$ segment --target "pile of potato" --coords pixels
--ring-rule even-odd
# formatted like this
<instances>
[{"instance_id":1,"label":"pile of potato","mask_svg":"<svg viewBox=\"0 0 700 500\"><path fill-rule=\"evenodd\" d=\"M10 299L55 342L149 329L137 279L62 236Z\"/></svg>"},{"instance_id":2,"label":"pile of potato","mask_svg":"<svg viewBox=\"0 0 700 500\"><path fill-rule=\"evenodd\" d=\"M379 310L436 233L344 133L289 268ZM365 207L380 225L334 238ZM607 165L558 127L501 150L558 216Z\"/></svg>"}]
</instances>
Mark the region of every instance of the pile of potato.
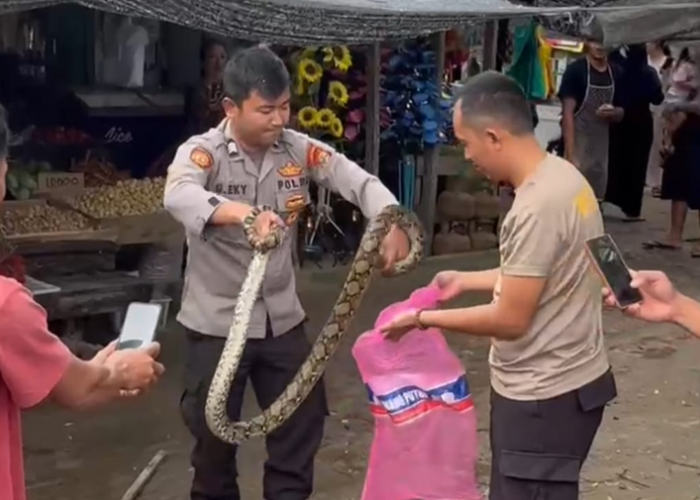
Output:
<instances>
[{"instance_id":1,"label":"pile of potato","mask_svg":"<svg viewBox=\"0 0 700 500\"><path fill-rule=\"evenodd\" d=\"M91 229L89 222L86 218L76 212L64 211L47 205L37 204L8 209L4 210L0 216L0 222L7 236L12 236L39 233L51 233L65 231L77 231Z\"/></svg>"},{"instance_id":2,"label":"pile of potato","mask_svg":"<svg viewBox=\"0 0 700 500\"><path fill-rule=\"evenodd\" d=\"M79 196L64 200L76 208L89 215L101 219L135 215L143 215L155 213L163 209L163 198L165 182L165 177L153 178L121 180L112 186L104 186L88 188Z\"/></svg>"}]
</instances>

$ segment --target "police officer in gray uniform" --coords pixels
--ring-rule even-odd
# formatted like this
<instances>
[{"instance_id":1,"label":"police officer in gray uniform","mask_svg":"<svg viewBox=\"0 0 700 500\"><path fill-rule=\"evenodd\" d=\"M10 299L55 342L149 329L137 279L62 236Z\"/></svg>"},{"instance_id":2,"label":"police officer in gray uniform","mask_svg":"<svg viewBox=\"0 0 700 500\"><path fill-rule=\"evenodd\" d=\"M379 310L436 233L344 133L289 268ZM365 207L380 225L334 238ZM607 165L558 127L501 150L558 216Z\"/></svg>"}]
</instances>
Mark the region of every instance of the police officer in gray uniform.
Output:
<instances>
[{"instance_id":1,"label":"police officer in gray uniform","mask_svg":"<svg viewBox=\"0 0 700 500\"><path fill-rule=\"evenodd\" d=\"M218 440L208 431L204 414L206 396L231 323L236 300L253 253L240 226L253 205L272 205L279 215L267 211L258 216L255 227L261 237L277 226L291 226L300 210L309 202L309 180L338 192L361 209L366 217L373 217L385 206L397 204L397 200L379 180L328 146L305 135L286 129L290 112L290 78L284 63L269 49L259 46L239 51L227 65L224 77L226 119L216 128L188 140L179 149L169 170L164 199L165 208L186 228L189 250L183 297L178 320L186 329L188 346L181 409L184 422L196 440L191 458L194 469L191 500L240 500L235 462L236 448ZM271 253L261 292L253 311L246 348L228 399L229 417L239 421L245 386L249 377L260 406L266 409L290 382L311 349L303 328L305 314L297 297L292 257L293 237L288 233L280 247ZM287 422L266 438L268 458L264 468L264 500L305 500L312 494L314 458L322 439L327 410L323 382L319 382L308 398ZM395 226L383 242L382 255L387 267L408 255L409 243L405 234Z\"/></svg>"}]
</instances>

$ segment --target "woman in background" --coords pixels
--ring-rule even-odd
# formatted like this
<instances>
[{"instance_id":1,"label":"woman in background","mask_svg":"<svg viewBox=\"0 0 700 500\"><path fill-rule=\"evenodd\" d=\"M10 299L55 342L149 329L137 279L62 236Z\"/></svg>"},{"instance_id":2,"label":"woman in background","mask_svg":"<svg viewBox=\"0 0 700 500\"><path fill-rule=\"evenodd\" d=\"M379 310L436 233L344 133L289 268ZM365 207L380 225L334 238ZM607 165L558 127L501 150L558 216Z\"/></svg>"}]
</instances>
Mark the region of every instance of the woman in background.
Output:
<instances>
[{"instance_id":1,"label":"woman in background","mask_svg":"<svg viewBox=\"0 0 700 500\"><path fill-rule=\"evenodd\" d=\"M670 137L671 144L664 148L664 157L661 195L662 199L671 201L671 224L665 240L653 240L645 243L644 247L648 249L654 248L668 250L678 250L682 247L684 226L688 210L700 210L700 105L692 102L676 102L665 105L664 116ZM700 258L700 243L691 252L691 257Z\"/></svg>"},{"instance_id":2,"label":"woman in background","mask_svg":"<svg viewBox=\"0 0 700 500\"><path fill-rule=\"evenodd\" d=\"M222 42L215 40L209 40L204 43L201 50L202 78L200 85L196 90L191 104L190 121L190 128L189 132L193 135L202 133L218 125L224 119L224 111L221 103L223 96L223 70L227 61L227 50Z\"/></svg>"},{"instance_id":3,"label":"woman in background","mask_svg":"<svg viewBox=\"0 0 700 500\"><path fill-rule=\"evenodd\" d=\"M609 169L609 175L605 200L619 207L626 216L625 222L642 221L641 212L647 168L654 135L653 119L650 106L663 104L664 96L661 82L655 70L648 65L646 47L641 44L628 46L625 52L626 58L620 59L623 70L623 76L620 91L624 97L624 116L621 122L611 127L611 150Z\"/></svg>"},{"instance_id":4,"label":"woman in background","mask_svg":"<svg viewBox=\"0 0 700 500\"><path fill-rule=\"evenodd\" d=\"M669 86L666 95L665 103L671 103L694 100L697 96L698 84L698 76L697 67L694 55L687 47L682 49L677 60L671 69Z\"/></svg>"},{"instance_id":5,"label":"woman in background","mask_svg":"<svg viewBox=\"0 0 700 500\"><path fill-rule=\"evenodd\" d=\"M646 180L646 185L651 188L652 195L655 197L660 197L662 172L661 165L661 146L663 139L663 129L662 106L651 105L653 121L654 136L648 162ZM656 71L661 82L664 93L666 93L670 84L670 73L673 66L673 59L666 43L661 41L647 43L648 64Z\"/></svg>"}]
</instances>

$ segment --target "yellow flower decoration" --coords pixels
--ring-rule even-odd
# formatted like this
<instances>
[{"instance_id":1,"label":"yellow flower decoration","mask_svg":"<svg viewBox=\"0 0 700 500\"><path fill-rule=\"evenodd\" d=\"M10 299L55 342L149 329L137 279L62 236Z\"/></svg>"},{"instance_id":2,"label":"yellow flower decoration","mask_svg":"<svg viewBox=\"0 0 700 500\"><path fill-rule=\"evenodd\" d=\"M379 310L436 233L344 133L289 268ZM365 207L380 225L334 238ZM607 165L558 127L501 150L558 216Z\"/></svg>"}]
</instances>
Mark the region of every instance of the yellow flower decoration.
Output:
<instances>
[{"instance_id":1,"label":"yellow flower decoration","mask_svg":"<svg viewBox=\"0 0 700 500\"><path fill-rule=\"evenodd\" d=\"M301 96L305 95L307 88L306 90L306 85L305 83L298 74L294 76L293 87L293 91L295 95L300 96Z\"/></svg>"},{"instance_id":2,"label":"yellow flower decoration","mask_svg":"<svg viewBox=\"0 0 700 500\"><path fill-rule=\"evenodd\" d=\"M322 48L323 58L323 62L326 63L332 63L334 60L334 55L333 48L331 47L324 47Z\"/></svg>"},{"instance_id":3,"label":"yellow flower decoration","mask_svg":"<svg viewBox=\"0 0 700 500\"><path fill-rule=\"evenodd\" d=\"M334 112L330 109L326 108L322 108L324 109L319 110L316 122L318 127L326 129L330 127L334 121L338 119Z\"/></svg>"},{"instance_id":4,"label":"yellow flower decoration","mask_svg":"<svg viewBox=\"0 0 700 500\"><path fill-rule=\"evenodd\" d=\"M317 53L317 48L313 47L308 47L303 50L300 55L300 59L315 59L316 51Z\"/></svg>"},{"instance_id":5,"label":"yellow flower decoration","mask_svg":"<svg viewBox=\"0 0 700 500\"><path fill-rule=\"evenodd\" d=\"M299 124L302 128L309 129L314 128L317 124L319 112L316 108L310 106L306 106L299 110L297 117Z\"/></svg>"},{"instance_id":6,"label":"yellow flower decoration","mask_svg":"<svg viewBox=\"0 0 700 500\"><path fill-rule=\"evenodd\" d=\"M315 83L321 80L323 73L323 68L315 61L311 59L306 58L300 60L298 67L298 73L301 79L307 82L311 83Z\"/></svg>"},{"instance_id":7,"label":"yellow flower decoration","mask_svg":"<svg viewBox=\"0 0 700 500\"><path fill-rule=\"evenodd\" d=\"M351 53L347 46L333 47L334 57L334 64L336 68L344 72L345 72L353 65L352 57Z\"/></svg>"},{"instance_id":8,"label":"yellow flower decoration","mask_svg":"<svg viewBox=\"0 0 700 500\"><path fill-rule=\"evenodd\" d=\"M345 106L349 99L349 95L347 87L343 83L339 81L331 81L329 84L329 88L328 90L329 94L328 96L331 101L341 106Z\"/></svg>"},{"instance_id":9,"label":"yellow flower decoration","mask_svg":"<svg viewBox=\"0 0 700 500\"><path fill-rule=\"evenodd\" d=\"M343 123L340 119L336 117L332 122L330 126L330 131L333 136L337 138L342 138L344 131Z\"/></svg>"}]
</instances>

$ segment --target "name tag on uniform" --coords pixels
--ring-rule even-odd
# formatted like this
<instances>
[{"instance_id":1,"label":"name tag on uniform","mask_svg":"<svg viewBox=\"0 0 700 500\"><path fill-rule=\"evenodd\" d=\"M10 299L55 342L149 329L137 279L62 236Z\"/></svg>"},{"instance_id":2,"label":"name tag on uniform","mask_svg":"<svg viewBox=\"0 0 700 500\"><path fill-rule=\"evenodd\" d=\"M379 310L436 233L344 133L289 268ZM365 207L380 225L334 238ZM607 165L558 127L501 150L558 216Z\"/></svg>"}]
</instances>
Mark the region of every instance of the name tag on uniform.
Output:
<instances>
[{"instance_id":1,"label":"name tag on uniform","mask_svg":"<svg viewBox=\"0 0 700 500\"><path fill-rule=\"evenodd\" d=\"M248 184L227 184L217 183L215 186L215 193L225 196L244 196L247 194Z\"/></svg>"}]
</instances>

